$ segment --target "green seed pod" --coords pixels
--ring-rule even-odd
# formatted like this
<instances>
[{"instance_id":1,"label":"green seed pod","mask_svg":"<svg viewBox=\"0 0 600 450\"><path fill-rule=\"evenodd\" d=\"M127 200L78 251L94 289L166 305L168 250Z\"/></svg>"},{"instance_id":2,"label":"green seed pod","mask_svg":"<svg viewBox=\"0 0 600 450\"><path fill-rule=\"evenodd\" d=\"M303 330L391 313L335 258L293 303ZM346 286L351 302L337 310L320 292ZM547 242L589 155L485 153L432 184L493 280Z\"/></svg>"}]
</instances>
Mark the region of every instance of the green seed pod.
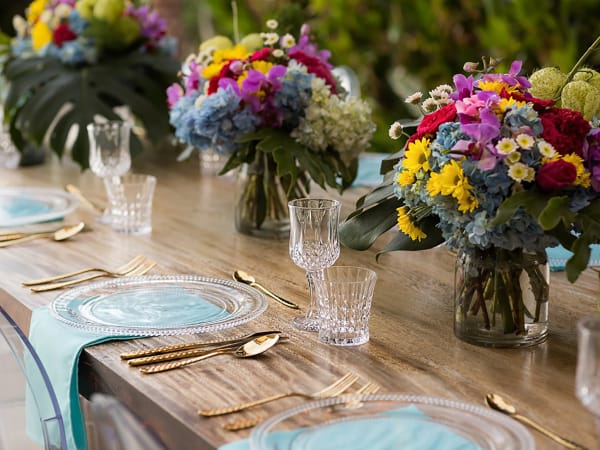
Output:
<instances>
[{"instance_id":1,"label":"green seed pod","mask_svg":"<svg viewBox=\"0 0 600 450\"><path fill-rule=\"evenodd\" d=\"M586 120L590 120L595 116L600 118L600 90L591 84L581 80L578 80L567 83L563 89L562 94L562 107L574 110L581 112L583 116Z\"/></svg>"},{"instance_id":2,"label":"green seed pod","mask_svg":"<svg viewBox=\"0 0 600 450\"><path fill-rule=\"evenodd\" d=\"M558 69L553 67L545 67L534 72L529 79L532 85L529 91L534 97L547 100L553 99L557 97L560 89L566 79L566 75Z\"/></svg>"},{"instance_id":3,"label":"green seed pod","mask_svg":"<svg viewBox=\"0 0 600 450\"><path fill-rule=\"evenodd\" d=\"M201 52L208 49L212 47L216 49L221 50L233 47L233 44L231 40L225 36L217 35L201 43L199 50Z\"/></svg>"},{"instance_id":4,"label":"green seed pod","mask_svg":"<svg viewBox=\"0 0 600 450\"><path fill-rule=\"evenodd\" d=\"M239 43L250 52L253 52L263 47L263 38L257 33L253 33L245 36Z\"/></svg>"},{"instance_id":5,"label":"green seed pod","mask_svg":"<svg viewBox=\"0 0 600 450\"><path fill-rule=\"evenodd\" d=\"M600 73L590 68L582 68L574 75L573 80L579 80L587 82L598 89L600 89Z\"/></svg>"}]
</instances>

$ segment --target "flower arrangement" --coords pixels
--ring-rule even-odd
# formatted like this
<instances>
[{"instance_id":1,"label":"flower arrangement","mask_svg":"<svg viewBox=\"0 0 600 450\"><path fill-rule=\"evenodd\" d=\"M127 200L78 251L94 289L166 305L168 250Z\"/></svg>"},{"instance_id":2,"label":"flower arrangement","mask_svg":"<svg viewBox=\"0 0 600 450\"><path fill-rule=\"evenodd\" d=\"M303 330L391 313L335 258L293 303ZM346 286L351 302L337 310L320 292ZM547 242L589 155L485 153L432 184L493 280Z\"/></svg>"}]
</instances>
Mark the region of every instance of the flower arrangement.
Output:
<instances>
[{"instance_id":1,"label":"flower arrangement","mask_svg":"<svg viewBox=\"0 0 600 450\"><path fill-rule=\"evenodd\" d=\"M101 115L109 119L119 118L114 107L127 106L136 120L142 122L153 141L169 132L167 110L161 93L175 79L178 65L174 57L176 42L166 34L165 21L145 3L129 0L34 0L25 11L25 17L15 16L12 21L17 35L11 41L10 57L2 66L2 72L8 83L4 106L13 141L20 148L31 142L37 145L48 145L60 156L67 146L67 136L75 124L79 130L72 150L73 158L87 168L87 138L84 127L94 120L94 115Z\"/></svg>"},{"instance_id":2,"label":"flower arrangement","mask_svg":"<svg viewBox=\"0 0 600 450\"><path fill-rule=\"evenodd\" d=\"M344 93L332 73L332 66L329 62L330 52L318 49L310 39L310 28L304 24L298 40L290 34L278 35L278 22L271 20L267 21L268 32L249 35L235 44L225 37L219 36L203 43L197 53L188 57L181 71L181 80L167 89L170 119L180 140L199 150L210 149L230 155L222 174L245 163L261 166L254 180L256 191L266 190L265 195L253 200L256 223L259 227L264 218L260 211L270 210L266 207L270 195L275 193L274 180L265 182L266 177L276 177L283 185L287 198L305 196L308 189L308 177L323 187L327 185L342 190L351 184L356 175L358 154L368 146L374 130L369 103Z\"/></svg>"},{"instance_id":3,"label":"flower arrangement","mask_svg":"<svg viewBox=\"0 0 600 450\"><path fill-rule=\"evenodd\" d=\"M507 74L494 73L498 61L484 59L483 70L477 64L467 63L464 68L469 75L458 74L453 77L454 86L442 85L431 91L427 100L418 92L406 101L418 105L424 114L415 131L408 138L384 184L360 200L357 209L341 227L341 241L356 249L367 249L379 235L395 225L401 231L382 251L426 249L444 242L474 263L458 276L456 298L462 313L482 314L487 329L494 326L495 314L500 314L504 333L527 334L526 319L539 320L540 309L547 300L547 281L539 266L546 262L545 248L561 244L575 253L566 266L567 277L573 282L587 265L591 243L600 241L600 129L594 126L577 110L556 106L555 99L541 99L530 94L535 90L528 78L520 75L521 61L513 61ZM396 122L390 129L391 138L400 138L408 122ZM535 312L525 304L525 289L536 297ZM529 279L528 286L521 286L523 274Z\"/></svg>"}]
</instances>

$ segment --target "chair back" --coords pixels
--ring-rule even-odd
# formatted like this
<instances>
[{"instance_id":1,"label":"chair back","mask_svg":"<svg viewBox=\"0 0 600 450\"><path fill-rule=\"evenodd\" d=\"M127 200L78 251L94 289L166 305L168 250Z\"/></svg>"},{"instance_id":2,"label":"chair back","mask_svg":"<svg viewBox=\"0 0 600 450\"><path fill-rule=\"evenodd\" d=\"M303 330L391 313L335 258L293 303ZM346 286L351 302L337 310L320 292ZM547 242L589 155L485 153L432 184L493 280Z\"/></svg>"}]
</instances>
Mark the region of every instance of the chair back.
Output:
<instances>
[{"instance_id":1,"label":"chair back","mask_svg":"<svg viewBox=\"0 0 600 450\"><path fill-rule=\"evenodd\" d=\"M42 448L46 450L67 450L63 421L56 396L47 374L38 356L25 335L5 310L0 307L0 365L1 369L0 384L0 450L18 449L26 450Z\"/></svg>"},{"instance_id":2,"label":"chair back","mask_svg":"<svg viewBox=\"0 0 600 450\"><path fill-rule=\"evenodd\" d=\"M156 437L124 406L115 397L95 392L91 397L91 403L89 407L90 421L95 432L90 434L88 426L88 440L91 448L106 450L167 450Z\"/></svg>"}]
</instances>

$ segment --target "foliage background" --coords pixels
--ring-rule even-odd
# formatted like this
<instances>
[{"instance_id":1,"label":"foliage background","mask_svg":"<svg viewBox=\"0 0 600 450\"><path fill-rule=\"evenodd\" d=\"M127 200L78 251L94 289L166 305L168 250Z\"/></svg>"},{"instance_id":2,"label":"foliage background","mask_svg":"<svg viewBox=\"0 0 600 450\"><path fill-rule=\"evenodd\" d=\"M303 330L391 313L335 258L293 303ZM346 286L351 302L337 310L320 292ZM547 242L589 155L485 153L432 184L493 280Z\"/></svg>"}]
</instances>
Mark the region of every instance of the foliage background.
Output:
<instances>
[{"instance_id":1,"label":"foliage background","mask_svg":"<svg viewBox=\"0 0 600 450\"><path fill-rule=\"evenodd\" d=\"M246 0L237 0L240 35L264 30L264 22L269 18L277 18L282 26L296 35L303 21L311 25L315 36L322 46L332 51L332 64L351 66L359 76L363 93L372 103L378 128L372 147L372 151L389 152L396 151L401 144L391 142L387 135L388 127L394 120L415 115L416 111L405 105L403 99L417 90L427 92L442 83L450 83L453 74L461 71L464 61L478 61L484 55L503 59L507 66L513 59L522 59L527 74L544 65L556 65L566 72L600 32L600 1L596 0ZM232 6L229 0L149 0L167 19L170 33L180 38L180 55L182 59L189 53L196 50L199 43L215 34L233 35ZM13 36L11 20L13 14L24 10L29 0L2 0L0 7L0 29ZM600 64L600 54L596 53L588 62L597 68Z\"/></svg>"}]
</instances>

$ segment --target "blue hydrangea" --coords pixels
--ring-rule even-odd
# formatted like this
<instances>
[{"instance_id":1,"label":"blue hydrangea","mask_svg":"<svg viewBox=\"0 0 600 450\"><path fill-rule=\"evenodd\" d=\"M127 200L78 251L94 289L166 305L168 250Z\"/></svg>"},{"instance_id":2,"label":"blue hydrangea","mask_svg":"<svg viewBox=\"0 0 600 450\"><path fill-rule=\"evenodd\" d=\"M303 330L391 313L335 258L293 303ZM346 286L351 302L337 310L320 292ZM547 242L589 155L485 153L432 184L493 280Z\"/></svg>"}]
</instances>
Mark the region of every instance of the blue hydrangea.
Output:
<instances>
[{"instance_id":1,"label":"blue hydrangea","mask_svg":"<svg viewBox=\"0 0 600 450\"><path fill-rule=\"evenodd\" d=\"M184 97L178 101L171 112L171 122L176 128L176 136L183 141L199 149L211 148L224 153L231 153L238 147L236 140L242 136L256 130L261 120L253 114L249 106L241 107L239 98L230 86L226 90L221 88L216 93L202 99L202 107L196 107L192 97Z\"/></svg>"},{"instance_id":2,"label":"blue hydrangea","mask_svg":"<svg viewBox=\"0 0 600 450\"><path fill-rule=\"evenodd\" d=\"M503 123L511 129L511 131L517 132L524 127L530 128L534 135L539 135L543 130L542 125L537 113L530 105L518 106L514 105L505 114Z\"/></svg>"},{"instance_id":3,"label":"blue hydrangea","mask_svg":"<svg viewBox=\"0 0 600 450\"><path fill-rule=\"evenodd\" d=\"M310 103L312 94L311 83L312 75L308 74L305 69L303 70L292 60L282 81L281 89L274 95L274 105L276 109L283 112L283 122L285 127L292 130L298 126L300 118L304 116L304 112Z\"/></svg>"}]
</instances>

